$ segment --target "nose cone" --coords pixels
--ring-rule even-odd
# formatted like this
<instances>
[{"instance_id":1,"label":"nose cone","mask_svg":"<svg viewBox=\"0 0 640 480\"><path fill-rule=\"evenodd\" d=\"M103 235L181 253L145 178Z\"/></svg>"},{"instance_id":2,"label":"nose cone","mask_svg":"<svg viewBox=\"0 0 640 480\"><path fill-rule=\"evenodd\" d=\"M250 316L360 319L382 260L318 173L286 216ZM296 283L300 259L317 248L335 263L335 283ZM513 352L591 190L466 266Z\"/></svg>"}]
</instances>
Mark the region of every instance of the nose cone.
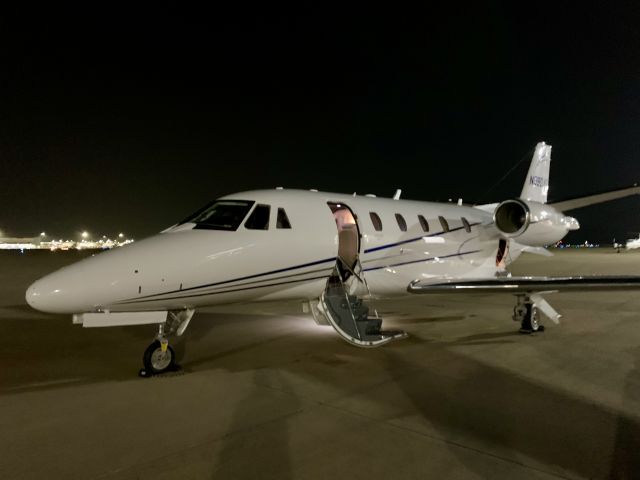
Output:
<instances>
[{"instance_id":1,"label":"nose cone","mask_svg":"<svg viewBox=\"0 0 640 480\"><path fill-rule=\"evenodd\" d=\"M38 285L38 282L35 282L28 288L25 294L25 298L27 303L34 309L38 309L38 300L41 295L41 291Z\"/></svg>"},{"instance_id":2,"label":"nose cone","mask_svg":"<svg viewBox=\"0 0 640 480\"><path fill-rule=\"evenodd\" d=\"M37 310L49 313L79 313L78 298L73 293L73 285L60 275L54 273L43 278L33 283L27 290L25 296L26 302L33 308Z\"/></svg>"}]
</instances>

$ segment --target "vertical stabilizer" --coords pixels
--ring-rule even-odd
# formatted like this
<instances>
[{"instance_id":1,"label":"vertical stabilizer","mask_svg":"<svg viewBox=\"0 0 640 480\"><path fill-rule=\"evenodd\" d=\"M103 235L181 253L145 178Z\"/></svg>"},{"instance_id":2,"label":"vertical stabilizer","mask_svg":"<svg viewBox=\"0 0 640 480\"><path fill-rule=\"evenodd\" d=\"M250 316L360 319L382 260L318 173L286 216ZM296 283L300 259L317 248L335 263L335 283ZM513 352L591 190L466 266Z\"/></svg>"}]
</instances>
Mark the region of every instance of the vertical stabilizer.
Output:
<instances>
[{"instance_id":1,"label":"vertical stabilizer","mask_svg":"<svg viewBox=\"0 0 640 480\"><path fill-rule=\"evenodd\" d=\"M551 157L551 151L552 147L544 142L540 142L536 146L528 173L520 197L525 200L533 201L542 203L546 203L547 199L549 184L549 177Z\"/></svg>"}]
</instances>

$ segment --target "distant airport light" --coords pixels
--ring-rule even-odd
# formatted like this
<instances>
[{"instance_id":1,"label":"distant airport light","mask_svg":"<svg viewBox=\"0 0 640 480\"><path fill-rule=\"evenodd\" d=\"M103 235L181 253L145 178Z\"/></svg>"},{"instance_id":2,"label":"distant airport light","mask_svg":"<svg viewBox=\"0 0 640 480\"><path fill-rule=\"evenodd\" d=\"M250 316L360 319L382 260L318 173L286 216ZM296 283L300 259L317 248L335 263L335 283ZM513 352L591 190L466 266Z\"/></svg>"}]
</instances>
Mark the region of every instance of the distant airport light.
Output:
<instances>
[{"instance_id":1,"label":"distant airport light","mask_svg":"<svg viewBox=\"0 0 640 480\"><path fill-rule=\"evenodd\" d=\"M119 233L118 237L120 238L124 238L124 234L123 233Z\"/></svg>"},{"instance_id":2,"label":"distant airport light","mask_svg":"<svg viewBox=\"0 0 640 480\"><path fill-rule=\"evenodd\" d=\"M45 237L46 235L46 233L45 232L41 232L40 235L41 237Z\"/></svg>"},{"instance_id":3,"label":"distant airport light","mask_svg":"<svg viewBox=\"0 0 640 480\"><path fill-rule=\"evenodd\" d=\"M89 238L88 237L89 235L87 231L83 231L81 235L83 239Z\"/></svg>"}]
</instances>

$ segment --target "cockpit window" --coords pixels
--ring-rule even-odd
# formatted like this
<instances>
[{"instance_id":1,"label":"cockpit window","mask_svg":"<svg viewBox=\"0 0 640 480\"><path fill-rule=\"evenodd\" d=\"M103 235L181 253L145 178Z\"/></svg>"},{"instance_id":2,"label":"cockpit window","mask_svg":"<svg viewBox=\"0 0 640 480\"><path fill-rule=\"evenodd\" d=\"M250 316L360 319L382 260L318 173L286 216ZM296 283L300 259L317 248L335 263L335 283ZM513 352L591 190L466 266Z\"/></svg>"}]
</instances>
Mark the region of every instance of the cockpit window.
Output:
<instances>
[{"instance_id":1,"label":"cockpit window","mask_svg":"<svg viewBox=\"0 0 640 480\"><path fill-rule=\"evenodd\" d=\"M245 223L245 228L249 229L260 230L268 230L269 225L270 209L270 205L258 204Z\"/></svg>"},{"instance_id":2,"label":"cockpit window","mask_svg":"<svg viewBox=\"0 0 640 480\"><path fill-rule=\"evenodd\" d=\"M282 208L278 208L277 213L277 217L276 228L281 229L291 229L291 225L284 209Z\"/></svg>"},{"instance_id":3,"label":"cockpit window","mask_svg":"<svg viewBox=\"0 0 640 480\"><path fill-rule=\"evenodd\" d=\"M196 224L196 229L206 229L235 231L239 226L251 208L254 203L253 201L235 200L216 200L209 205L198 211L180 223L181 224L190 222Z\"/></svg>"}]
</instances>

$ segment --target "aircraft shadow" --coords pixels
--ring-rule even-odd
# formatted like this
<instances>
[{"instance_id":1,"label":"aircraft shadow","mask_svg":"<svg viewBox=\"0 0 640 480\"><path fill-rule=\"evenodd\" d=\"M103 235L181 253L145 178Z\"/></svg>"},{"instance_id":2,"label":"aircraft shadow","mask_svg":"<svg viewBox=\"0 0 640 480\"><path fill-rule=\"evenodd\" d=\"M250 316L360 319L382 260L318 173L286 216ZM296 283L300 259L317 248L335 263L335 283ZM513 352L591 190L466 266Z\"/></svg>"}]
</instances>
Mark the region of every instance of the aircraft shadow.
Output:
<instances>
[{"instance_id":1,"label":"aircraft shadow","mask_svg":"<svg viewBox=\"0 0 640 480\"><path fill-rule=\"evenodd\" d=\"M391 371L412 369L416 374L394 379L395 383L423 419L411 427L421 432L434 428L439 436L452 445L451 452L458 454L461 445L473 450L487 451L510 462L527 464L521 454L550 467L543 470L557 474L573 474L589 478L637 478L640 473L640 423L635 419L587 401L530 381L518 375L475 361L436 345L431 345L437 352L439 361L430 368L419 368L400 352L387 351L387 364ZM627 383L627 395L640 396L640 373L637 367L640 356L640 349L636 356L636 368L630 373ZM460 462L467 462L468 456L458 455ZM474 464L466 464L467 468L474 472ZM478 471L482 477L488 472ZM399 419L403 425L407 420Z\"/></svg>"}]
</instances>

